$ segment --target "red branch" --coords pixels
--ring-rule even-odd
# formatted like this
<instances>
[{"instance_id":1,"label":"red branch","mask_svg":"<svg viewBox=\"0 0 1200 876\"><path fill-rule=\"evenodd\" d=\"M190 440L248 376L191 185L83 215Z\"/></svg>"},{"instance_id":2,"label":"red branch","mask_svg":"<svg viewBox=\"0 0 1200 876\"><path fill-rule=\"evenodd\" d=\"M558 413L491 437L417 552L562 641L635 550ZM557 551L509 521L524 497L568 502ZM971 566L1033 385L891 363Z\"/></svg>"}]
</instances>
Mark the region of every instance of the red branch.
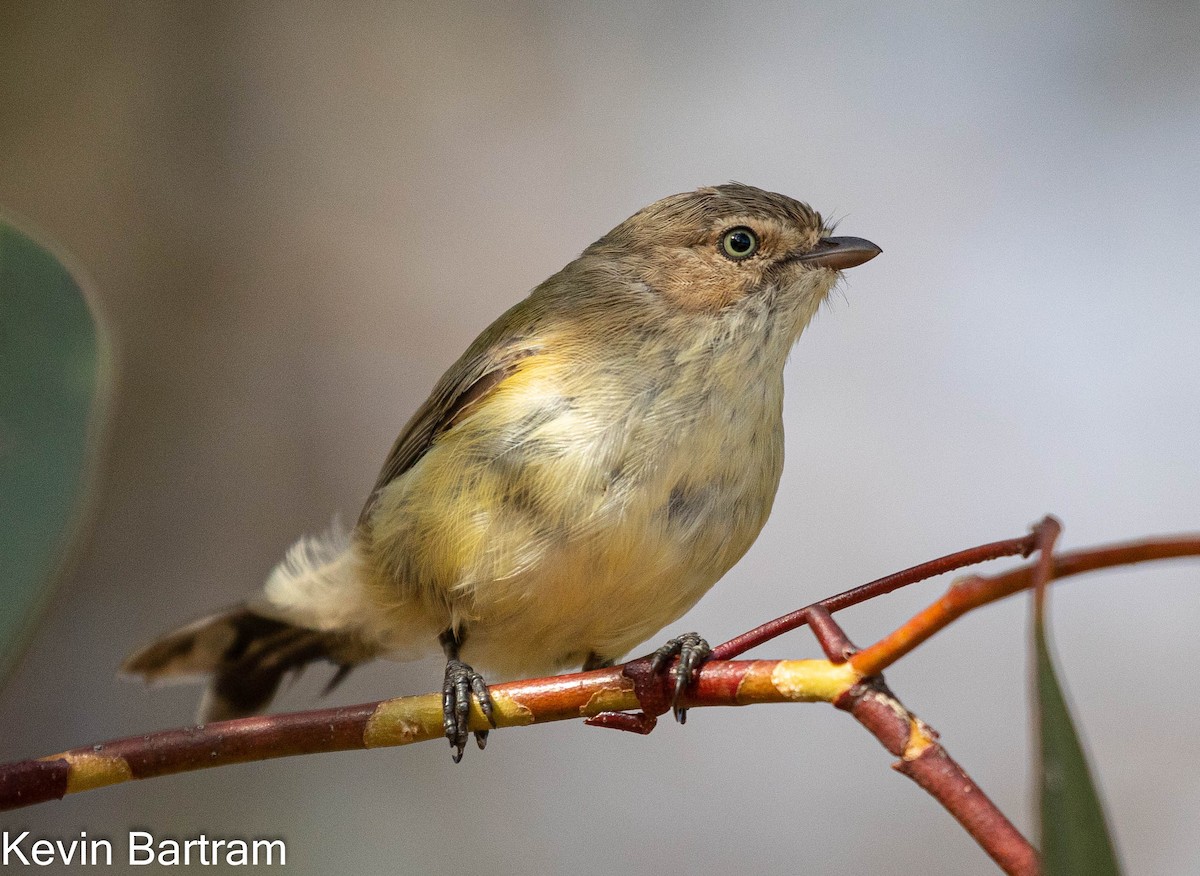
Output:
<instances>
[{"instance_id":1,"label":"red branch","mask_svg":"<svg viewBox=\"0 0 1200 876\"><path fill-rule=\"evenodd\" d=\"M987 561L1010 556L1028 557L1036 547L1037 537L1035 531L1021 537L990 543L960 551L901 571L851 589L770 621L715 647L712 655L713 659L731 659L778 636L807 624L810 610L816 605L831 613L835 612L945 573Z\"/></svg>"},{"instance_id":2,"label":"red branch","mask_svg":"<svg viewBox=\"0 0 1200 876\"><path fill-rule=\"evenodd\" d=\"M888 751L900 758L892 767L911 779L943 805L1005 873L1015 876L1034 876L1041 869L1037 852L961 767L949 755L937 739L937 733L905 709L880 679L875 678L857 686L835 703L837 707L848 711L880 740Z\"/></svg>"},{"instance_id":3,"label":"red branch","mask_svg":"<svg viewBox=\"0 0 1200 876\"><path fill-rule=\"evenodd\" d=\"M1051 580L1107 567L1200 554L1200 536L1153 539L1054 555L1049 552L1058 533L1058 522L1048 517L1027 536L988 544L934 560L831 597L763 625L717 647L680 704L683 708L785 701L829 701L850 712L900 760L895 767L939 800L1006 872L1024 876L1038 872L1037 854L944 750L929 727L906 710L882 682L881 671L967 611ZM432 694L349 707L245 719L139 736L72 750L38 760L0 765L0 810L16 808L115 783L190 770L291 755L404 744L441 737L441 696ZM494 686L492 690L499 727L641 709L658 712L650 700L668 702L670 678L663 677L661 693L644 677L637 684L620 667ZM880 641L858 652L831 613L941 573L998 557L1029 554L1041 547L1039 560L993 577L972 576L954 583L942 597ZM805 624L811 625L829 660L787 661L728 661L732 656ZM486 719L473 705L471 729L486 729Z\"/></svg>"}]
</instances>

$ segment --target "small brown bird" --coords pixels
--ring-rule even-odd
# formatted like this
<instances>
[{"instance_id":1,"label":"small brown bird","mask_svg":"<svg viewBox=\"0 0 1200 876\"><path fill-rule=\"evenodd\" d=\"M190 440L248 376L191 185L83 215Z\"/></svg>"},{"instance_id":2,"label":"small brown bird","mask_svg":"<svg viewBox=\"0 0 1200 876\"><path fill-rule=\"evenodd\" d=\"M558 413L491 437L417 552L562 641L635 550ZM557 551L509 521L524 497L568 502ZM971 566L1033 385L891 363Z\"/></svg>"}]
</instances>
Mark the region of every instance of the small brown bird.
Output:
<instances>
[{"instance_id":1,"label":"small brown bird","mask_svg":"<svg viewBox=\"0 0 1200 876\"><path fill-rule=\"evenodd\" d=\"M212 677L201 711L203 721L251 714L266 707L284 675L320 658L340 666L335 682L355 665L379 656L410 658L441 644L447 657L444 693L446 732L458 761L465 747L470 693L490 717L490 699L476 663L503 677L607 666L689 609L749 549L768 517L783 465L783 368L790 349L845 269L872 259L880 248L857 237L833 237L819 214L794 199L735 183L665 197L622 222L490 325L447 372L399 435L352 532L299 541L270 576L260 597L176 631L129 657L123 668L151 680L198 676ZM684 652L676 689L681 691L708 651L702 640L691 634L662 648L663 655Z\"/></svg>"}]
</instances>

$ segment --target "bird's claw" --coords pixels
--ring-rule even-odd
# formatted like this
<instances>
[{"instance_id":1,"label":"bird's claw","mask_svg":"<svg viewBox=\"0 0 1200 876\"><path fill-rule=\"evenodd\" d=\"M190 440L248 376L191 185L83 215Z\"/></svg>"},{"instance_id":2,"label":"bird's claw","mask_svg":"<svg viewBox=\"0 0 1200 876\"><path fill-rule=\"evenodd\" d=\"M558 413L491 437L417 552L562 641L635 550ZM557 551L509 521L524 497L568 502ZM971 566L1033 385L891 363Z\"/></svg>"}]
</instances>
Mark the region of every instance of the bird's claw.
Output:
<instances>
[{"instance_id":1,"label":"bird's claw","mask_svg":"<svg viewBox=\"0 0 1200 876\"><path fill-rule=\"evenodd\" d=\"M672 713L680 725L686 723L686 709L680 707L679 703L685 691L697 678L701 667L711 654L712 649L708 642L698 634L693 632L671 639L655 651L651 656L651 669L654 674L661 675L666 671L672 659L678 655L679 661L675 669L675 683L671 703Z\"/></svg>"},{"instance_id":2,"label":"bird's claw","mask_svg":"<svg viewBox=\"0 0 1200 876\"><path fill-rule=\"evenodd\" d=\"M494 710L491 696L483 676L466 663L456 659L448 659L443 688L443 722L444 732L453 750L452 757L455 763L461 761L469 735L470 697L474 694L485 717L491 726L495 728ZM488 733L486 729L474 733L479 749L485 749Z\"/></svg>"}]
</instances>

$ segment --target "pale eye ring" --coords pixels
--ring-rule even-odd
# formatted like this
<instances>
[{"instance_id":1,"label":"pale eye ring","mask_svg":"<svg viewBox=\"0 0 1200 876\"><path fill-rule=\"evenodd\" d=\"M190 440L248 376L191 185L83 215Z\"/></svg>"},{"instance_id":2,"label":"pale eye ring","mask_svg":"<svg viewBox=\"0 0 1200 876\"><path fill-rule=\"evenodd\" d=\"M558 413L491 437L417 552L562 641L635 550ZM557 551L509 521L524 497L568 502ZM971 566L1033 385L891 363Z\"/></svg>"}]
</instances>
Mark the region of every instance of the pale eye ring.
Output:
<instances>
[{"instance_id":1,"label":"pale eye ring","mask_svg":"<svg viewBox=\"0 0 1200 876\"><path fill-rule=\"evenodd\" d=\"M738 261L746 259L754 255L759 247L759 238L753 230L745 226L739 226L727 230L720 239L719 250L724 256L732 260Z\"/></svg>"}]
</instances>

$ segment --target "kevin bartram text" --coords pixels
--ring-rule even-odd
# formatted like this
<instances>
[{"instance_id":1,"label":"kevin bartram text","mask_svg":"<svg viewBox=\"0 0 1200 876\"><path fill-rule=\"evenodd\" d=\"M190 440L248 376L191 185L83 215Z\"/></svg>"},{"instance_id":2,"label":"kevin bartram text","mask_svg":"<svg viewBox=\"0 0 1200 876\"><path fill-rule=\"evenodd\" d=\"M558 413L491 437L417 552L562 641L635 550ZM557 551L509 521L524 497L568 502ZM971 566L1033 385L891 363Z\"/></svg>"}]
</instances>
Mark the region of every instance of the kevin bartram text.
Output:
<instances>
[{"instance_id":1,"label":"kevin bartram text","mask_svg":"<svg viewBox=\"0 0 1200 876\"><path fill-rule=\"evenodd\" d=\"M256 838L212 837L202 834L187 838L157 837L148 831L130 830L125 836L117 839L89 836L86 830L71 838L34 837L29 831L3 831L0 835L0 866L7 868L26 866L35 867L148 866L286 866L286 843L281 839Z\"/></svg>"}]
</instances>

